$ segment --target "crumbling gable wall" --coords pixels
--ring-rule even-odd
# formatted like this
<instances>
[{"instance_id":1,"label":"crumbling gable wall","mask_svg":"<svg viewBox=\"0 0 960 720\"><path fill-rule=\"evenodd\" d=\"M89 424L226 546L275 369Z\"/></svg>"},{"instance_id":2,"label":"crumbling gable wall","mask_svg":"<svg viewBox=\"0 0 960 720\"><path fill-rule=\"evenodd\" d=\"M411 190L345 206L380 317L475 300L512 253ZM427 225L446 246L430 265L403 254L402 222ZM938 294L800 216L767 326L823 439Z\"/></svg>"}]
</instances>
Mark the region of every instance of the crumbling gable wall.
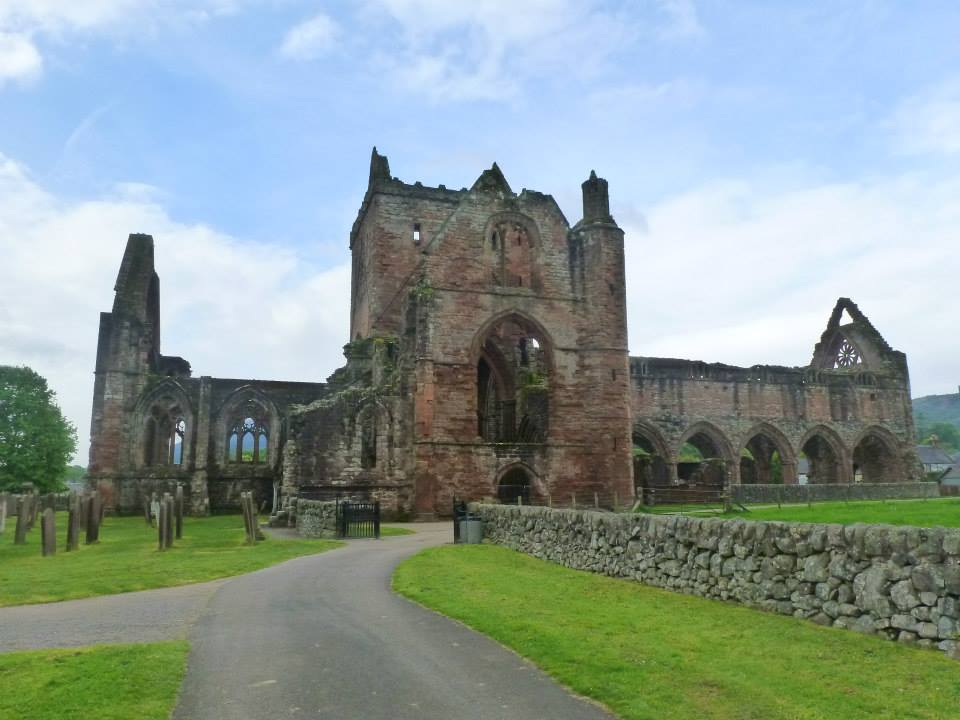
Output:
<instances>
[{"instance_id":1,"label":"crumbling gable wall","mask_svg":"<svg viewBox=\"0 0 960 720\"><path fill-rule=\"evenodd\" d=\"M799 460L804 457L812 468L807 481L815 483L908 482L919 479L906 357L887 344L869 321L849 299L840 298L809 366L793 368L769 366L743 368L695 361L654 358L631 358L632 402L635 444L646 448L639 480L654 485L678 481L678 463L684 444L704 434L713 438L712 450L723 470L725 482L771 482L767 462L775 450L783 467L781 482L797 483ZM840 324L844 312L852 317L850 323ZM660 469L654 478L654 461Z\"/></svg>"}]
</instances>

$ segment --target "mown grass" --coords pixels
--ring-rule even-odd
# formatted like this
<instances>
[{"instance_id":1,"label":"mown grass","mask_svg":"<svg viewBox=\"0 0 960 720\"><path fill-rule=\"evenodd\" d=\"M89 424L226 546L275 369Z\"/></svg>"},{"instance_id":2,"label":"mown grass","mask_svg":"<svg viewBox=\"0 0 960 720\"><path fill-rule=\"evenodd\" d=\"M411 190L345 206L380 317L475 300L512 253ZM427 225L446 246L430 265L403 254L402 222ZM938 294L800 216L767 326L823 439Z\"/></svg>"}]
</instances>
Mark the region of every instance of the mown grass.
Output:
<instances>
[{"instance_id":1,"label":"mown grass","mask_svg":"<svg viewBox=\"0 0 960 720\"><path fill-rule=\"evenodd\" d=\"M170 717L185 670L188 647L184 641L130 645L106 645L78 648L17 652L0 654L0 717L21 720L128 720L133 717L142 720L165 720Z\"/></svg>"},{"instance_id":2,"label":"mown grass","mask_svg":"<svg viewBox=\"0 0 960 720\"><path fill-rule=\"evenodd\" d=\"M39 524L28 534L26 546L13 545L13 528L8 524L7 530L0 538L0 606L47 602L195 583L254 571L294 557L326 551L342 544L329 540L268 539L251 546L245 545L242 516L217 516L206 518L184 518L183 540L175 541L175 548L161 552L157 550L156 530L149 528L140 517L107 517L101 530L100 542L69 553L64 551L66 514L59 512L58 553L51 557L41 557Z\"/></svg>"},{"instance_id":3,"label":"mown grass","mask_svg":"<svg viewBox=\"0 0 960 720\"><path fill-rule=\"evenodd\" d=\"M684 512L684 514L700 516L735 517L751 520L784 520L823 523L851 524L856 523L903 525L926 527L938 526L949 527L960 527L960 498L940 498L925 500L853 501L849 502L824 502L807 504L785 504L779 508L775 506L748 506L749 512L738 511L723 513L708 509L699 510L694 505L676 506L657 506L642 509L647 512L666 513Z\"/></svg>"},{"instance_id":4,"label":"mown grass","mask_svg":"<svg viewBox=\"0 0 960 720\"><path fill-rule=\"evenodd\" d=\"M427 550L400 564L392 585L399 593L464 623L514 649L579 694L593 698L628 720L823 720L868 718L872 720L945 720L960 717L960 665L937 652L906 647L891 642L720 602L677 594L627 581L574 571L495 546L445 546Z\"/></svg>"},{"instance_id":5,"label":"mown grass","mask_svg":"<svg viewBox=\"0 0 960 720\"><path fill-rule=\"evenodd\" d=\"M381 526L381 537L389 537L402 536L414 534L414 531L406 527L390 526L383 525L385 526Z\"/></svg>"}]
</instances>

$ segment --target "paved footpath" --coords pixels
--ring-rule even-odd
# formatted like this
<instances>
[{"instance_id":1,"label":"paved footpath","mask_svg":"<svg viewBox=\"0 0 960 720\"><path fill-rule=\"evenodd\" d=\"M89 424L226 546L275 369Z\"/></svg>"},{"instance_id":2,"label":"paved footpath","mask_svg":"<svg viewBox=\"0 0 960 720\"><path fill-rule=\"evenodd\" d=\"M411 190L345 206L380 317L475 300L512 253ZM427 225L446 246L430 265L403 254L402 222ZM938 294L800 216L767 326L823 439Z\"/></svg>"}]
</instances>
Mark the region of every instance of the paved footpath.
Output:
<instances>
[{"instance_id":1,"label":"paved footpath","mask_svg":"<svg viewBox=\"0 0 960 720\"><path fill-rule=\"evenodd\" d=\"M345 548L292 561L231 580L218 590L189 635L192 646L186 678L175 720L266 720L270 718L329 718L339 720L610 720L611 716L598 707L577 698L515 654L472 630L391 593L389 580L397 563L421 549L451 541L450 523L419 526L416 535L350 542Z\"/></svg>"},{"instance_id":2,"label":"paved footpath","mask_svg":"<svg viewBox=\"0 0 960 720\"><path fill-rule=\"evenodd\" d=\"M317 555L298 558L247 575L201 584L42 605L0 608L0 652L32 648L77 646L98 643L144 642L187 637L191 643L188 670L174 716L175 720L266 720L274 718L329 718L339 720L609 720L613 717L595 705L575 697L529 663L484 636L391 593L389 580L398 562L422 549L451 541L450 523L418 525L415 535L349 542L346 547ZM519 608L518 612L536 612L536 608Z\"/></svg>"}]
</instances>

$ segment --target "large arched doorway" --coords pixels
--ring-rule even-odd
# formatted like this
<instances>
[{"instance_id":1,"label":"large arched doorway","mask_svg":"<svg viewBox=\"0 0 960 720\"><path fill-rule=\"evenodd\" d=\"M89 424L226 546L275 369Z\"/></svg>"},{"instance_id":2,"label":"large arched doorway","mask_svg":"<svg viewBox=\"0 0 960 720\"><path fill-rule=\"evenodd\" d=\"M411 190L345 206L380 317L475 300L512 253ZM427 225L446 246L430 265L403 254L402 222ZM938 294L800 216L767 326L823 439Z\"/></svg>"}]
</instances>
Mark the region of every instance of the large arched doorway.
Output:
<instances>
[{"instance_id":1,"label":"large arched doorway","mask_svg":"<svg viewBox=\"0 0 960 720\"><path fill-rule=\"evenodd\" d=\"M489 443L541 443L545 441L549 427L550 346L546 335L533 323L520 315L511 314L495 322L483 335L479 342L476 370L477 384L477 434Z\"/></svg>"},{"instance_id":2,"label":"large arched doorway","mask_svg":"<svg viewBox=\"0 0 960 720\"><path fill-rule=\"evenodd\" d=\"M811 484L835 484L847 482L847 478L844 472L843 457L843 449L838 439L825 429L818 429L810 432L801 445L801 457L807 461L807 468L806 483Z\"/></svg>"},{"instance_id":3,"label":"large arched doorway","mask_svg":"<svg viewBox=\"0 0 960 720\"><path fill-rule=\"evenodd\" d=\"M742 443L739 456L740 472L740 483L745 484L796 484L796 462L788 440L777 430L764 424L751 430L746 436L746 440Z\"/></svg>"},{"instance_id":4,"label":"large arched doorway","mask_svg":"<svg viewBox=\"0 0 960 720\"><path fill-rule=\"evenodd\" d=\"M894 442L885 431L878 429L871 429L864 433L853 449L853 473L855 482L874 483L890 483L903 481L902 467L896 451Z\"/></svg>"},{"instance_id":5,"label":"large arched doorway","mask_svg":"<svg viewBox=\"0 0 960 720\"><path fill-rule=\"evenodd\" d=\"M531 494L531 477L523 467L517 466L505 472L498 482L497 493L498 500L503 504L511 504L515 505L521 503L525 505L530 504Z\"/></svg>"},{"instance_id":6,"label":"large arched doorway","mask_svg":"<svg viewBox=\"0 0 960 720\"><path fill-rule=\"evenodd\" d=\"M673 484L673 475L671 459L665 449L666 445L658 433L645 426L637 425L633 431L633 459L635 495L641 498L643 488L666 487Z\"/></svg>"},{"instance_id":7,"label":"large arched doorway","mask_svg":"<svg viewBox=\"0 0 960 720\"><path fill-rule=\"evenodd\" d=\"M715 488L723 488L730 480L727 466L730 456L727 443L719 430L709 425L701 423L689 429L682 437L676 459L678 479L682 484Z\"/></svg>"}]
</instances>

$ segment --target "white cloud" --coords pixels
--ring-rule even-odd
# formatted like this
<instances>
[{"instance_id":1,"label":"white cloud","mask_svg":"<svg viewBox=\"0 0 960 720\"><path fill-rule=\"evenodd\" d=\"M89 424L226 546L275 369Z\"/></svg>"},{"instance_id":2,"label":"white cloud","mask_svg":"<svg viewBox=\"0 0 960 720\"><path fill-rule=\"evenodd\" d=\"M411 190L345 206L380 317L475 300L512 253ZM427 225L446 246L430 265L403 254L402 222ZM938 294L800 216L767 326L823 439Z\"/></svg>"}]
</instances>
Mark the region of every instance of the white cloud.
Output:
<instances>
[{"instance_id":1,"label":"white cloud","mask_svg":"<svg viewBox=\"0 0 960 720\"><path fill-rule=\"evenodd\" d=\"M806 365L837 297L852 297L892 345L909 355L914 394L949 391L956 386L960 338L955 329L956 248L960 246L960 177L899 176L847 184L832 184L786 189L765 186L760 182L733 181L713 184L658 202L641 215L628 206L621 215L643 220L626 220L630 337L633 354L700 359L748 366L759 363Z\"/></svg>"},{"instance_id":2,"label":"white cloud","mask_svg":"<svg viewBox=\"0 0 960 720\"><path fill-rule=\"evenodd\" d=\"M475 0L471 2L448 2L441 0L369 0L364 25L382 25L378 36L400 44L398 53L385 50L378 55L381 67L400 87L426 96L433 101L488 100L509 99L518 94L524 81L553 73L564 78L589 76L598 72L616 53L629 45L636 35L635 21L628 21L626 14L599 8L596 4L569 0L529 0L519 3L502 0Z\"/></svg>"},{"instance_id":3,"label":"white cloud","mask_svg":"<svg viewBox=\"0 0 960 720\"><path fill-rule=\"evenodd\" d=\"M290 59L303 60L313 60L329 52L335 44L339 31L338 25L328 15L320 14L291 28L286 35L280 49L280 54Z\"/></svg>"},{"instance_id":4,"label":"white cloud","mask_svg":"<svg viewBox=\"0 0 960 720\"><path fill-rule=\"evenodd\" d=\"M162 344L164 353L187 357L197 375L321 381L342 362L341 347L348 338L350 265L319 267L289 249L243 241L203 225L179 223L167 214L151 188L133 183L122 185L111 196L83 202L63 202L42 188L22 166L0 155L0 253L4 267L0 290L0 363L28 364L50 380L68 417L78 425L80 442L79 460L85 465L99 312L111 309L113 287L127 235L134 231L154 234L161 287Z\"/></svg>"},{"instance_id":5,"label":"white cloud","mask_svg":"<svg viewBox=\"0 0 960 720\"><path fill-rule=\"evenodd\" d=\"M8 81L28 82L38 77L42 71L43 60L36 48L27 36L19 34L5 33L0 30L0 88Z\"/></svg>"},{"instance_id":6,"label":"white cloud","mask_svg":"<svg viewBox=\"0 0 960 720\"><path fill-rule=\"evenodd\" d=\"M953 80L907 98L899 105L889 123L893 131L896 149L905 154L940 154L955 155L960 153L960 80Z\"/></svg>"},{"instance_id":7,"label":"white cloud","mask_svg":"<svg viewBox=\"0 0 960 720\"><path fill-rule=\"evenodd\" d=\"M40 76L43 65L37 38L63 42L73 35L110 32L127 33L141 33L157 24L184 21L194 23L203 22L211 18L236 12L245 0L0 0L0 88L6 79L30 80Z\"/></svg>"}]
</instances>

